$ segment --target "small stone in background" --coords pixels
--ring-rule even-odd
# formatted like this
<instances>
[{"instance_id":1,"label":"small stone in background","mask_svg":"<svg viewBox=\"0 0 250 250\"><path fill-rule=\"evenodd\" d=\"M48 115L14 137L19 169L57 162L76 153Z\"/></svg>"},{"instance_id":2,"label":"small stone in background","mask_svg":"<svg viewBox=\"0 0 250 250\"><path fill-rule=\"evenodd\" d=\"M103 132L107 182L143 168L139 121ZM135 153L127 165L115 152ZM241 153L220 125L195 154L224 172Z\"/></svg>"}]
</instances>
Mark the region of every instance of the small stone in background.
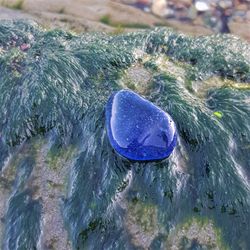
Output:
<instances>
[{"instance_id":1,"label":"small stone in background","mask_svg":"<svg viewBox=\"0 0 250 250\"><path fill-rule=\"evenodd\" d=\"M208 11L210 8L209 4L203 1L196 1L195 6L197 10L197 11L202 12Z\"/></svg>"},{"instance_id":2,"label":"small stone in background","mask_svg":"<svg viewBox=\"0 0 250 250\"><path fill-rule=\"evenodd\" d=\"M246 19L250 21L250 11L249 9L246 13Z\"/></svg>"},{"instance_id":3,"label":"small stone in background","mask_svg":"<svg viewBox=\"0 0 250 250\"><path fill-rule=\"evenodd\" d=\"M220 1L218 5L220 5L218 6L224 9L232 8L233 7L233 3L230 1Z\"/></svg>"},{"instance_id":4,"label":"small stone in background","mask_svg":"<svg viewBox=\"0 0 250 250\"><path fill-rule=\"evenodd\" d=\"M152 7L152 13L158 16L163 17L168 13L166 13L167 5L167 1L165 0L153 0Z\"/></svg>"}]
</instances>

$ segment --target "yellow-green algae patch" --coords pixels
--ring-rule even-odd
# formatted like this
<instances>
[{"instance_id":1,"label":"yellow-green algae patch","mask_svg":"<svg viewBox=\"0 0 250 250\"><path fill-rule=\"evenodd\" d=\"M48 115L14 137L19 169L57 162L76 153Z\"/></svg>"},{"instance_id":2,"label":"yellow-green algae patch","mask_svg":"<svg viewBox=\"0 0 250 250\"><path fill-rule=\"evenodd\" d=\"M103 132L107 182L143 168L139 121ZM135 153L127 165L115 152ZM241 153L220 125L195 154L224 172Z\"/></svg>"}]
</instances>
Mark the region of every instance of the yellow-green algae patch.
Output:
<instances>
[{"instance_id":1,"label":"yellow-green algae patch","mask_svg":"<svg viewBox=\"0 0 250 250\"><path fill-rule=\"evenodd\" d=\"M70 165L69 160L73 159L73 147L69 146L56 146L47 140L39 140L34 142L34 147L35 165L29 181L27 182L32 193L32 199L41 201L42 209L42 219L41 230L43 233L40 238L41 244L44 248L55 249L71 249L71 248L67 233L64 227L63 220L61 214L60 199L63 195L65 191L66 181Z\"/></svg>"},{"instance_id":2,"label":"yellow-green algae patch","mask_svg":"<svg viewBox=\"0 0 250 250\"><path fill-rule=\"evenodd\" d=\"M155 62L159 69L161 71L175 78L182 83L186 82L185 81L185 79L186 71L185 69L188 65L189 67L191 66L186 63L176 62L170 60L167 56L163 55L161 55L156 58L155 57Z\"/></svg>"},{"instance_id":3,"label":"yellow-green algae patch","mask_svg":"<svg viewBox=\"0 0 250 250\"><path fill-rule=\"evenodd\" d=\"M230 80L227 80L227 85L225 86L240 90L250 90L250 83L242 83L234 82Z\"/></svg>"},{"instance_id":4,"label":"yellow-green algae patch","mask_svg":"<svg viewBox=\"0 0 250 250\"><path fill-rule=\"evenodd\" d=\"M147 94L149 93L152 81L152 73L147 69L142 66L144 65L138 64L134 64L126 70L125 69L125 74L123 75L119 81L119 85L123 88L128 88L141 94Z\"/></svg>"},{"instance_id":5,"label":"yellow-green algae patch","mask_svg":"<svg viewBox=\"0 0 250 250\"><path fill-rule=\"evenodd\" d=\"M142 247L144 249L149 249L150 246L154 238L159 234L160 230L157 216L158 210L156 206L152 204L147 204L137 200L129 203L127 210L127 214L125 218L125 225L128 231L131 236L131 240L132 244L138 247Z\"/></svg>"},{"instance_id":6,"label":"yellow-green algae patch","mask_svg":"<svg viewBox=\"0 0 250 250\"><path fill-rule=\"evenodd\" d=\"M24 159L29 156L36 158L36 156L40 153L39 150L45 141L45 139L37 138L35 138L24 144L19 146L16 151L13 155L14 156L10 155L9 159L1 174L1 176L5 178L9 182L13 182L15 178L16 174L17 167L23 159ZM1 182L0 184L1 186Z\"/></svg>"},{"instance_id":7,"label":"yellow-green algae patch","mask_svg":"<svg viewBox=\"0 0 250 250\"><path fill-rule=\"evenodd\" d=\"M196 69L191 65L189 63L177 61L173 61L165 55L159 55L161 56L148 57L144 57L144 62L154 61L155 64L158 70L168 75L173 77L190 91L198 97L204 98L209 90L214 88L218 88L227 87L239 90L250 90L250 82L237 82L227 78L223 78L219 76L213 76L207 79L203 80L192 80L192 73Z\"/></svg>"},{"instance_id":8,"label":"yellow-green algae patch","mask_svg":"<svg viewBox=\"0 0 250 250\"><path fill-rule=\"evenodd\" d=\"M215 88L219 88L226 87L233 88L239 90L250 90L250 82L243 83L245 82L235 82L235 81L217 76L213 76L207 79L203 80L192 80L192 72L194 72L194 67L188 63L184 62L170 60L168 56L164 55L159 56L144 56L143 59L144 64L148 62L153 61L157 68L158 72L163 72L177 80L180 83L188 90L198 97L202 98L206 97L207 92L211 89Z\"/></svg>"},{"instance_id":9,"label":"yellow-green algae patch","mask_svg":"<svg viewBox=\"0 0 250 250\"><path fill-rule=\"evenodd\" d=\"M213 221L211 219L192 217L182 224L178 225L172 230L170 232L167 239L166 249L170 249L172 250L177 249L181 249L184 240L194 242L209 249L218 250L225 250L229 249L225 244L222 239L222 235L220 229L214 225Z\"/></svg>"},{"instance_id":10,"label":"yellow-green algae patch","mask_svg":"<svg viewBox=\"0 0 250 250\"><path fill-rule=\"evenodd\" d=\"M55 170L59 170L63 164L68 161L68 160L73 159L74 155L76 152L76 148L72 145L68 145L67 147L65 146L60 147L56 149L51 148L48 152L46 159L46 163L47 163L49 168Z\"/></svg>"},{"instance_id":11,"label":"yellow-green algae patch","mask_svg":"<svg viewBox=\"0 0 250 250\"><path fill-rule=\"evenodd\" d=\"M154 57L154 59L155 63L158 68L158 70L175 79L186 89L193 94L194 90L192 86L192 82L191 78L193 78L193 75L195 70L193 66L188 63L179 61L175 61L171 60L168 56L164 55L159 55L161 56Z\"/></svg>"},{"instance_id":12,"label":"yellow-green algae patch","mask_svg":"<svg viewBox=\"0 0 250 250\"><path fill-rule=\"evenodd\" d=\"M194 92L198 97L202 97L202 98L206 97L207 93L210 89L229 88L231 88L239 90L250 90L250 83L246 83L236 82L229 79L225 79L218 76L214 76L202 81L193 81L192 84L192 88Z\"/></svg>"},{"instance_id":13,"label":"yellow-green algae patch","mask_svg":"<svg viewBox=\"0 0 250 250\"><path fill-rule=\"evenodd\" d=\"M216 111L213 113L216 117L221 118L223 117L223 113L220 111Z\"/></svg>"},{"instance_id":14,"label":"yellow-green algae patch","mask_svg":"<svg viewBox=\"0 0 250 250\"><path fill-rule=\"evenodd\" d=\"M185 81L186 71L189 71L191 66L187 63L175 62L171 61L166 55L154 56L144 54L140 51L135 51L134 56L138 59L137 63L133 64L127 69L125 70L124 74L119 81L119 85L123 88L128 88L137 92L141 94L146 94L144 95L150 94L150 90L152 87L153 82L152 78L160 73L165 73L169 76L172 77L185 85L189 85Z\"/></svg>"}]
</instances>

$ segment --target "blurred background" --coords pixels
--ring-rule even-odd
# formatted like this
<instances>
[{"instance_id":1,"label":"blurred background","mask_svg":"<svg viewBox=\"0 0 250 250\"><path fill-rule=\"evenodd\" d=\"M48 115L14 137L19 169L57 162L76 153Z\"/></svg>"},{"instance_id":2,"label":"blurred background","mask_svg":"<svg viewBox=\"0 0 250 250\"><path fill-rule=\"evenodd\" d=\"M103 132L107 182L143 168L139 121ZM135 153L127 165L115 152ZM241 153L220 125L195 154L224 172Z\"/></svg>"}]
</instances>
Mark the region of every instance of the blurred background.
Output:
<instances>
[{"instance_id":1,"label":"blurred background","mask_svg":"<svg viewBox=\"0 0 250 250\"><path fill-rule=\"evenodd\" d=\"M24 18L32 19L38 22L46 28L53 28L58 27L75 32L96 31L102 31L116 33L126 32L158 26L168 26L187 34L198 35L205 35L215 33L232 33L246 40L250 41L250 0L2 0L0 10L0 19L13 19Z\"/></svg>"}]
</instances>

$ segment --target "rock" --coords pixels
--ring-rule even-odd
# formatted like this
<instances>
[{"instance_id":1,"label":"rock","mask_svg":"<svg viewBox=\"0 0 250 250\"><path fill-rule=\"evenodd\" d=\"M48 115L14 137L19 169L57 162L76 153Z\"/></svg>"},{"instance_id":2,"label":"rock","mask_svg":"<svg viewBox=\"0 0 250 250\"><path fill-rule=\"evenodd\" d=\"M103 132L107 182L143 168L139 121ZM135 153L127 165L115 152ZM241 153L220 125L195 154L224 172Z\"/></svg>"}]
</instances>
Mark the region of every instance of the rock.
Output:
<instances>
[{"instance_id":1,"label":"rock","mask_svg":"<svg viewBox=\"0 0 250 250\"><path fill-rule=\"evenodd\" d=\"M135 4L136 4L137 0L122 0L119 2L126 4L132 4L130 5Z\"/></svg>"},{"instance_id":2,"label":"rock","mask_svg":"<svg viewBox=\"0 0 250 250\"><path fill-rule=\"evenodd\" d=\"M227 9L233 7L233 5L232 1L221 1L220 0L219 5L222 9Z\"/></svg>"},{"instance_id":3,"label":"rock","mask_svg":"<svg viewBox=\"0 0 250 250\"><path fill-rule=\"evenodd\" d=\"M128 88L135 91L139 94L142 95L146 95L150 94L150 90L152 78L152 72L139 65L133 65L135 66L129 68L124 75L120 80L120 84L121 88Z\"/></svg>"},{"instance_id":4,"label":"rock","mask_svg":"<svg viewBox=\"0 0 250 250\"><path fill-rule=\"evenodd\" d=\"M236 10L247 11L248 10L248 6L245 4L240 4L236 6Z\"/></svg>"},{"instance_id":5,"label":"rock","mask_svg":"<svg viewBox=\"0 0 250 250\"><path fill-rule=\"evenodd\" d=\"M188 15L187 13L188 18L192 19L190 20L195 20L197 17L197 10L195 6L193 4L188 10Z\"/></svg>"},{"instance_id":6,"label":"rock","mask_svg":"<svg viewBox=\"0 0 250 250\"><path fill-rule=\"evenodd\" d=\"M246 24L242 22L244 21L242 19L238 20L233 21L235 20L230 21L228 25L231 33L232 33L238 36L242 37L247 40L249 41L250 40L249 25L246 25Z\"/></svg>"},{"instance_id":7,"label":"rock","mask_svg":"<svg viewBox=\"0 0 250 250\"><path fill-rule=\"evenodd\" d=\"M155 237L158 235L160 230L157 215L157 211L158 213L157 207L151 204L146 204L140 201L134 201L127 204L127 212L125 218L125 224L126 228L131 236L131 239L134 245L140 249L150 249L150 246Z\"/></svg>"},{"instance_id":8,"label":"rock","mask_svg":"<svg viewBox=\"0 0 250 250\"><path fill-rule=\"evenodd\" d=\"M141 161L156 160L164 159L170 155L175 147L177 138L175 125L172 119L169 115L153 104L132 91L122 90L112 95L109 100L106 107L106 124L108 136L112 147L120 154L128 159Z\"/></svg>"},{"instance_id":9,"label":"rock","mask_svg":"<svg viewBox=\"0 0 250 250\"><path fill-rule=\"evenodd\" d=\"M190 7L192 4L192 0L179 0L181 1L177 1L187 7Z\"/></svg>"},{"instance_id":10,"label":"rock","mask_svg":"<svg viewBox=\"0 0 250 250\"><path fill-rule=\"evenodd\" d=\"M246 18L249 22L250 21L250 10L246 12Z\"/></svg>"},{"instance_id":11,"label":"rock","mask_svg":"<svg viewBox=\"0 0 250 250\"><path fill-rule=\"evenodd\" d=\"M166 13L167 3L167 1L165 0L154 0L152 4L152 10L153 14L157 15L158 16L164 17Z\"/></svg>"},{"instance_id":12,"label":"rock","mask_svg":"<svg viewBox=\"0 0 250 250\"><path fill-rule=\"evenodd\" d=\"M209 10L210 8L209 4L203 1L197 1L195 4L195 6L197 10L197 11L204 12Z\"/></svg>"},{"instance_id":13,"label":"rock","mask_svg":"<svg viewBox=\"0 0 250 250\"><path fill-rule=\"evenodd\" d=\"M18 11L11 9L7 11L1 9L0 13L0 17L9 19L10 18L15 19L19 17L25 19L31 19L37 21L47 28L62 28L75 31L80 33L84 31L99 31L112 32L117 28L100 23L100 19L105 16L109 16L112 23L119 25L120 24L127 25L140 24L144 24L148 26L152 26L156 23L165 23L164 21L157 17L144 12L137 9L132 6L122 4L117 1L105 0L86 0L82 1L60 0L56 0L52 1L48 0L39 0L35 1L31 0L25 0ZM0 5L7 7L14 8L11 6L15 6L16 0L7 0Z\"/></svg>"},{"instance_id":14,"label":"rock","mask_svg":"<svg viewBox=\"0 0 250 250\"><path fill-rule=\"evenodd\" d=\"M180 224L178 229L173 230L169 235L166 243L166 249L172 249L170 250L181 249L212 249L217 250L222 249L226 249L222 238L221 233L211 220L206 221L204 220L200 220L196 218L192 218L182 225ZM196 247L193 246L196 245Z\"/></svg>"}]
</instances>

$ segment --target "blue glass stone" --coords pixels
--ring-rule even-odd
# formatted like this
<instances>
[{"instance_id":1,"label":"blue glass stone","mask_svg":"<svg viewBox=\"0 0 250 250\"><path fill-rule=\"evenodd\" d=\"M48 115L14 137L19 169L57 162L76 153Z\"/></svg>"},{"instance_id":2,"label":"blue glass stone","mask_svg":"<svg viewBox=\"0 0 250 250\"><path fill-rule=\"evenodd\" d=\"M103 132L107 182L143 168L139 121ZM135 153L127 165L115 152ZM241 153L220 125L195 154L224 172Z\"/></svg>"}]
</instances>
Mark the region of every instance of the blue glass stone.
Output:
<instances>
[{"instance_id":1,"label":"blue glass stone","mask_svg":"<svg viewBox=\"0 0 250 250\"><path fill-rule=\"evenodd\" d=\"M106 127L109 140L113 148L121 155L131 160L142 161L147 161L160 160L168 157L175 148L177 139L176 127L170 115L165 112L153 104L132 91L126 90L122 90L112 94L107 103L106 108Z\"/></svg>"}]
</instances>

